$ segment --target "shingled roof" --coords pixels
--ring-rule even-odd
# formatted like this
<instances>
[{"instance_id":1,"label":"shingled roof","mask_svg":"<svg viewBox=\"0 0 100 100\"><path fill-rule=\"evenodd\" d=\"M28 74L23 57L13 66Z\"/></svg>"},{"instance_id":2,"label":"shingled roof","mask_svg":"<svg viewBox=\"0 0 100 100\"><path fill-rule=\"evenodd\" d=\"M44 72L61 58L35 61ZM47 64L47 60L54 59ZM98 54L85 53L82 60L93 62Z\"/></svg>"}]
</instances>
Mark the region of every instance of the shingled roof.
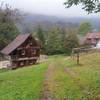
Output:
<instances>
[{"instance_id":1,"label":"shingled roof","mask_svg":"<svg viewBox=\"0 0 100 100\"><path fill-rule=\"evenodd\" d=\"M100 33L88 33L86 36L86 38L91 38L89 39L94 38L100 38Z\"/></svg>"},{"instance_id":2,"label":"shingled roof","mask_svg":"<svg viewBox=\"0 0 100 100\"><path fill-rule=\"evenodd\" d=\"M2 54L8 55L12 52L23 43L25 42L25 40L32 34L21 34L19 35L9 44L2 50L1 51Z\"/></svg>"}]
</instances>

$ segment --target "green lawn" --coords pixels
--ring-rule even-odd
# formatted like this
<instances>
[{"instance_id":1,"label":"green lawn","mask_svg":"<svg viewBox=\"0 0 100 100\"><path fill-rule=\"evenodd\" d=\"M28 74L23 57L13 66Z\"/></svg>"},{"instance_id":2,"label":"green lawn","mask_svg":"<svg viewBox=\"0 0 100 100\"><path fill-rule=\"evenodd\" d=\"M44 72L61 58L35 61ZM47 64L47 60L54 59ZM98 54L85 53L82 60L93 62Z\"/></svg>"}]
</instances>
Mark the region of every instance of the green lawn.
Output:
<instances>
[{"instance_id":1,"label":"green lawn","mask_svg":"<svg viewBox=\"0 0 100 100\"><path fill-rule=\"evenodd\" d=\"M0 73L6 72L10 70L7 69L0 69Z\"/></svg>"},{"instance_id":2,"label":"green lawn","mask_svg":"<svg viewBox=\"0 0 100 100\"><path fill-rule=\"evenodd\" d=\"M43 64L37 65L26 68L18 69L14 71L12 71L4 72L0 73L0 100L38 100L39 98L40 92L42 89L43 88L44 74L47 68L47 63L45 63Z\"/></svg>"},{"instance_id":3,"label":"green lawn","mask_svg":"<svg viewBox=\"0 0 100 100\"><path fill-rule=\"evenodd\" d=\"M80 61L80 65L77 65L75 61L72 60L68 57L64 56L57 56L49 57L48 61L45 62L40 64L31 66L29 67L21 68L16 70L8 71L4 70L0 70L0 100L41 100L40 98L45 87L44 85L45 81L46 75L49 76L47 81L46 88L49 91L55 96L57 100L100 100L100 53L94 53L92 54L86 54L81 56ZM46 72L48 71L49 73Z\"/></svg>"}]
</instances>

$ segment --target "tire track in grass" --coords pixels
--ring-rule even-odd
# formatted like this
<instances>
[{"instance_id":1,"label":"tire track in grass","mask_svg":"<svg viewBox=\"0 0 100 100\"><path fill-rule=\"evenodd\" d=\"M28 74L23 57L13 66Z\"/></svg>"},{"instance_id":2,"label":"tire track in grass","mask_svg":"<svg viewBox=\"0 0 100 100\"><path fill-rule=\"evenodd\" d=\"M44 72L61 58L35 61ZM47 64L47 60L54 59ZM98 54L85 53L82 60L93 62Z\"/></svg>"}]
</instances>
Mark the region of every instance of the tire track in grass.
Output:
<instances>
[{"instance_id":1,"label":"tire track in grass","mask_svg":"<svg viewBox=\"0 0 100 100\"><path fill-rule=\"evenodd\" d=\"M48 69L45 75L45 78L44 87L40 97L40 100L73 100L74 98L81 98L80 94L81 94L79 90L77 85L72 83L74 82L72 81L73 79L66 77L66 73L64 71L64 65L62 60L57 58L58 59L54 59L54 61L49 64ZM78 93L75 93L74 95L74 93L77 89ZM72 85L73 89L72 87L70 91L71 84L70 86L71 83L73 86ZM78 99L74 99L76 100ZM73 99L70 99L71 98Z\"/></svg>"},{"instance_id":2,"label":"tire track in grass","mask_svg":"<svg viewBox=\"0 0 100 100\"><path fill-rule=\"evenodd\" d=\"M65 74L66 72L68 76L69 75L75 83L80 89L81 91L82 89L82 91L85 96L86 100L94 100L94 98L92 98L93 94L93 93L90 92L86 85L86 84L83 83L85 82L79 79L79 74L75 72L75 71L70 68L66 67L65 69L64 67Z\"/></svg>"},{"instance_id":3,"label":"tire track in grass","mask_svg":"<svg viewBox=\"0 0 100 100\"><path fill-rule=\"evenodd\" d=\"M49 63L48 69L45 75L45 79L44 86L42 93L40 97L40 100L56 100L56 98L52 91L51 92L50 87L51 89L50 84L54 82L51 82L54 80L52 80L54 69L54 64L53 61L50 65Z\"/></svg>"}]
</instances>

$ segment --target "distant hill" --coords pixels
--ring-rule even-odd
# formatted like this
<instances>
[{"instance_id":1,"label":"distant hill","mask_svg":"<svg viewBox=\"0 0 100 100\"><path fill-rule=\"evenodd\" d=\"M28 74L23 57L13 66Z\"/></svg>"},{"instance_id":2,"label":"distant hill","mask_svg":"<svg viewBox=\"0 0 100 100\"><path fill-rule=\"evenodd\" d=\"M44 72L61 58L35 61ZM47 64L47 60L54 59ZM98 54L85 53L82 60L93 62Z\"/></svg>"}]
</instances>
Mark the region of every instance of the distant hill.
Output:
<instances>
[{"instance_id":1,"label":"distant hill","mask_svg":"<svg viewBox=\"0 0 100 100\"><path fill-rule=\"evenodd\" d=\"M17 25L19 28L21 32L28 32L35 31L38 25L39 25L45 30L47 30L55 26L63 27L65 28L74 27L78 27L81 22L85 22L86 21L90 22L93 26L93 28L98 30L99 28L100 30L100 20L99 20L100 18L86 18L76 17L70 18L62 17L48 16L46 15L32 14L29 13L25 15L22 20L20 24L17 24Z\"/></svg>"}]
</instances>

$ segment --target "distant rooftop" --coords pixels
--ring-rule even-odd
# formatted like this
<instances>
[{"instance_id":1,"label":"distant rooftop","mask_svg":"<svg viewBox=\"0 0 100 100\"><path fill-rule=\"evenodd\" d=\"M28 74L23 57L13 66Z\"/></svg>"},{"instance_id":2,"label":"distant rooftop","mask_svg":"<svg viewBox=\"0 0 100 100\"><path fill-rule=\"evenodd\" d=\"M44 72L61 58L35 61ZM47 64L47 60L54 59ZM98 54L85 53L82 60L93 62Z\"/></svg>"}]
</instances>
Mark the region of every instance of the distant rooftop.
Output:
<instances>
[{"instance_id":1,"label":"distant rooftop","mask_svg":"<svg viewBox=\"0 0 100 100\"><path fill-rule=\"evenodd\" d=\"M86 38L100 38L100 33L88 33L86 36Z\"/></svg>"}]
</instances>

